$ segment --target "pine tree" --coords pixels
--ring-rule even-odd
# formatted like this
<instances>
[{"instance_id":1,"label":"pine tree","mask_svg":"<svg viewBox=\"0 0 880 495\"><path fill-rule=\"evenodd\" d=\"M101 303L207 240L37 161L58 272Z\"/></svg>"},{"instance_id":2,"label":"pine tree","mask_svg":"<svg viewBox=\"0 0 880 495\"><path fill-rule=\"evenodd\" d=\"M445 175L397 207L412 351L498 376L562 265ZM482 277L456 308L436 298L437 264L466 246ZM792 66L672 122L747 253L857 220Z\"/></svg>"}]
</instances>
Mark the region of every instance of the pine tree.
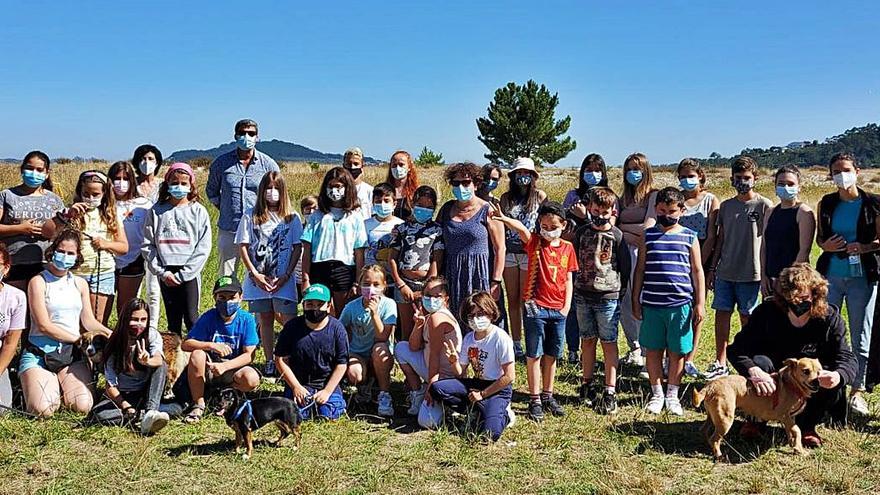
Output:
<instances>
[{"instance_id":1,"label":"pine tree","mask_svg":"<svg viewBox=\"0 0 880 495\"><path fill-rule=\"evenodd\" d=\"M436 153L431 150L426 146L424 146L419 155L415 161L417 165L421 166L436 165L440 165L444 164L443 159L442 153Z\"/></svg>"}]
</instances>

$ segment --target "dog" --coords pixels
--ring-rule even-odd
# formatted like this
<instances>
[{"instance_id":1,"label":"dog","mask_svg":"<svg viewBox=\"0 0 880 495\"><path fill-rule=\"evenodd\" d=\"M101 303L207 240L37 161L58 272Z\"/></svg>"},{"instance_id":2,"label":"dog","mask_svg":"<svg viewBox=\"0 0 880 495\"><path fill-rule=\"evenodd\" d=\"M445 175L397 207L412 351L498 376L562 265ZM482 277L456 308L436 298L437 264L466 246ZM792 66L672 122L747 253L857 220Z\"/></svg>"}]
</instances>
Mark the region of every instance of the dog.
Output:
<instances>
[{"instance_id":1,"label":"dog","mask_svg":"<svg viewBox=\"0 0 880 495\"><path fill-rule=\"evenodd\" d=\"M240 451L243 446L246 448L245 459L250 458L253 451L253 432L273 421L279 429L280 435L273 445L278 447L284 439L293 433L295 440L295 448L299 447L301 438L300 425L303 420L299 409L294 401L283 397L266 397L254 399L247 399L243 394L232 389L226 389L221 392L221 397L219 407L223 409L226 422L235 432L236 436L235 442L236 452Z\"/></svg>"},{"instance_id":2,"label":"dog","mask_svg":"<svg viewBox=\"0 0 880 495\"><path fill-rule=\"evenodd\" d=\"M771 396L759 396L746 377L737 375L723 377L711 382L701 391L694 390L693 395L694 405L698 407L701 403L705 404L707 418L702 429L716 461L726 460L721 451L721 442L733 424L737 408L747 415L766 421L772 420L781 422L787 431L789 441L795 452L802 455L807 453L802 444L801 432L794 419L804 408L806 400L819 389L818 375L823 368L817 359L805 358L795 359L791 358L784 361L784 367L775 374L776 390Z\"/></svg>"},{"instance_id":3,"label":"dog","mask_svg":"<svg viewBox=\"0 0 880 495\"><path fill-rule=\"evenodd\" d=\"M167 365L166 386L166 392L170 393L174 385L183 372L189 361L190 353L186 352L181 349L182 338L178 335L173 333L166 332L160 333L163 343L163 354Z\"/></svg>"},{"instance_id":4,"label":"dog","mask_svg":"<svg viewBox=\"0 0 880 495\"><path fill-rule=\"evenodd\" d=\"M103 331L90 331L81 335L78 346L81 353L87 360L91 369L96 372L100 371L103 372L104 356L104 351L109 341L109 337Z\"/></svg>"}]
</instances>

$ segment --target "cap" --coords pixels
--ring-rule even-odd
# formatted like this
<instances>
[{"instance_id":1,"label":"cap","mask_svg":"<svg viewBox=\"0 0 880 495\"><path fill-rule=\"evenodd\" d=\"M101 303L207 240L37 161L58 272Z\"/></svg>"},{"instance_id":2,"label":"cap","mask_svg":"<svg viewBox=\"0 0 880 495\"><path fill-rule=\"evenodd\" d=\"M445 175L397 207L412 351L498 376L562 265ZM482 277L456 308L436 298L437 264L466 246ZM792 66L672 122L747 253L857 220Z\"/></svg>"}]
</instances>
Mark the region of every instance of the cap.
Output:
<instances>
[{"instance_id":1,"label":"cap","mask_svg":"<svg viewBox=\"0 0 880 495\"><path fill-rule=\"evenodd\" d=\"M524 157L519 157L514 160L513 164L513 168L510 173L513 173L519 170L527 170L533 173L537 173L535 167L534 161L530 158Z\"/></svg>"},{"instance_id":2,"label":"cap","mask_svg":"<svg viewBox=\"0 0 880 495\"><path fill-rule=\"evenodd\" d=\"M304 292L302 298L303 301L312 300L316 300L324 302L329 302L331 298L330 290L325 286L321 284L313 284L308 287Z\"/></svg>"},{"instance_id":3,"label":"cap","mask_svg":"<svg viewBox=\"0 0 880 495\"><path fill-rule=\"evenodd\" d=\"M223 276L218 278L214 285L213 290L214 295L218 292L241 292L241 286L239 282L234 277L228 276Z\"/></svg>"}]
</instances>

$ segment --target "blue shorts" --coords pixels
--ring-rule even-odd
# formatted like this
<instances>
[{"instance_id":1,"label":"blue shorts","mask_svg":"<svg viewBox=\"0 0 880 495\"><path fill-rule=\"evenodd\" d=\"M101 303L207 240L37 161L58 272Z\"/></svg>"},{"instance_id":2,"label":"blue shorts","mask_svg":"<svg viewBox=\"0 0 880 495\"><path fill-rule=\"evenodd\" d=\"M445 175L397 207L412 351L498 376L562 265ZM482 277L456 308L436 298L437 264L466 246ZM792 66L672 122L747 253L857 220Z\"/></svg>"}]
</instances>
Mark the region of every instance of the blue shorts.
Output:
<instances>
[{"instance_id":1,"label":"blue shorts","mask_svg":"<svg viewBox=\"0 0 880 495\"><path fill-rule=\"evenodd\" d=\"M297 314L297 301L293 301L275 297L248 301L249 305L249 309L251 313L277 313L296 316Z\"/></svg>"},{"instance_id":2,"label":"blue shorts","mask_svg":"<svg viewBox=\"0 0 880 495\"><path fill-rule=\"evenodd\" d=\"M414 292L421 292L424 288L424 281L415 280L411 280L403 278L405 284ZM393 294L395 302L401 304L408 304L404 299L400 289L394 286L393 290Z\"/></svg>"},{"instance_id":3,"label":"blue shorts","mask_svg":"<svg viewBox=\"0 0 880 495\"><path fill-rule=\"evenodd\" d=\"M712 309L717 311L732 312L736 306L740 314L748 316L758 307L758 298L760 291L760 282L733 282L716 278L714 289L714 297L712 305Z\"/></svg>"},{"instance_id":4,"label":"blue shorts","mask_svg":"<svg viewBox=\"0 0 880 495\"><path fill-rule=\"evenodd\" d=\"M686 304L676 307L660 307L642 306L642 320L639 337L639 342L642 347L648 350L665 350L682 355L687 354L693 349L693 327L691 321L691 304Z\"/></svg>"},{"instance_id":5,"label":"blue shorts","mask_svg":"<svg viewBox=\"0 0 880 495\"><path fill-rule=\"evenodd\" d=\"M45 369L45 362L43 358L25 349L21 354L18 369L19 376L29 369L37 367Z\"/></svg>"},{"instance_id":6,"label":"blue shorts","mask_svg":"<svg viewBox=\"0 0 880 495\"><path fill-rule=\"evenodd\" d=\"M618 338L618 326L620 319L620 302L616 299L603 300L596 302L589 302L579 294L574 294L580 337L584 339L597 339L607 343L616 342Z\"/></svg>"},{"instance_id":7,"label":"blue shorts","mask_svg":"<svg viewBox=\"0 0 880 495\"><path fill-rule=\"evenodd\" d=\"M565 332L566 317L558 310L538 307L536 316L524 316L524 325L526 344L526 356L530 358L536 358L546 355L558 357L562 351Z\"/></svg>"},{"instance_id":8,"label":"blue shorts","mask_svg":"<svg viewBox=\"0 0 880 495\"><path fill-rule=\"evenodd\" d=\"M99 274L91 274L83 277L86 281L88 285L90 293L96 293L102 295L114 295L116 287L115 270L113 271L106 272Z\"/></svg>"},{"instance_id":9,"label":"blue shorts","mask_svg":"<svg viewBox=\"0 0 880 495\"><path fill-rule=\"evenodd\" d=\"M312 402L311 398L307 399L307 405L299 409L303 420L311 419L315 416L323 419L334 420L338 419L346 413L346 402L344 398L340 387L337 387L329 397L327 403L320 405ZM294 400L292 389L285 385L284 396L290 399ZM305 385L310 397L316 393L317 389Z\"/></svg>"}]
</instances>

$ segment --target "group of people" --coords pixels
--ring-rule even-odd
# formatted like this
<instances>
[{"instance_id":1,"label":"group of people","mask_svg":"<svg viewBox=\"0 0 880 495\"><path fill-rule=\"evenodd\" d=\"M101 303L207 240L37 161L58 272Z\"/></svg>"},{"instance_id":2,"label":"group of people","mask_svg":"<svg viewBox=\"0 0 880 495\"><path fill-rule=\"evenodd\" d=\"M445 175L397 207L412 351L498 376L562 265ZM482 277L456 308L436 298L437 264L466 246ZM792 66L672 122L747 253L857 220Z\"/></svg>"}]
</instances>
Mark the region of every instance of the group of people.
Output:
<instances>
[{"instance_id":1,"label":"group of people","mask_svg":"<svg viewBox=\"0 0 880 495\"><path fill-rule=\"evenodd\" d=\"M802 177L796 167L782 167L774 175L778 204L753 191L760 169L751 157L735 159L730 178L737 195L722 202L709 191L701 163L685 158L676 169L680 187L654 188L651 165L639 152L626 158L621 195L609 188L606 162L596 153L583 159L576 187L558 204L540 189L540 174L531 158L518 158L507 171L495 165L454 164L443 171L454 197L442 204L435 188L421 184L411 154L398 150L389 159L386 181L372 187L363 180L364 155L357 147L346 151L342 165L328 170L316 195L303 197L296 212L277 162L256 149L258 126L250 119L234 124L235 148L212 162L203 194L219 212L216 240L195 173L185 162L166 166L156 146L139 145L130 161L80 174L69 206L54 192L48 156L36 150L21 163L22 184L0 192L0 373L0 404L8 408L13 400L9 371L25 331L17 371L28 413L49 417L63 404L103 424L139 423L143 434L156 433L175 415L194 423L202 418L210 392L227 387L250 393L265 378L280 379L304 417L340 418L349 406L342 390L350 387L354 404L372 404L375 386L377 414L393 418L392 373L396 361L408 391L408 411L425 428L442 424L447 409L476 412L478 428L494 440L515 420L511 405L516 359L525 360L529 401L527 416L536 421L566 413L553 394L558 358L581 364L580 401L603 415L617 412L616 389L621 361L644 367L651 389L645 408L652 413L684 414L678 392L683 375L717 378L728 374L728 361L763 393L773 394L773 374L787 357L818 357L825 368L818 392L801 416L805 444L820 444L815 428L827 412L842 421L848 410L868 414L863 393L876 375L876 358L868 359L878 277L878 198L857 187L858 164L851 155L836 155L828 167L838 191L822 198L816 214L798 198ZM165 309L168 333L179 336L189 362L173 386L173 401L163 400L167 369L158 327L160 298ZM102 358L107 390L94 405L92 370L76 349L84 334L110 337ZM693 363L710 290L714 291L716 359L703 373ZM213 288L214 307L199 315L201 275L216 243L219 273ZM729 347L730 319L735 308L744 328ZM594 385L597 346L604 353L604 381ZM823 251L815 270L808 263L814 236ZM622 360L617 357L619 324L630 348ZM852 353L838 307L846 301ZM261 370L253 362L259 345L267 359ZM496 197L505 172L509 188ZM107 328L115 306L116 328Z\"/></svg>"}]
</instances>

